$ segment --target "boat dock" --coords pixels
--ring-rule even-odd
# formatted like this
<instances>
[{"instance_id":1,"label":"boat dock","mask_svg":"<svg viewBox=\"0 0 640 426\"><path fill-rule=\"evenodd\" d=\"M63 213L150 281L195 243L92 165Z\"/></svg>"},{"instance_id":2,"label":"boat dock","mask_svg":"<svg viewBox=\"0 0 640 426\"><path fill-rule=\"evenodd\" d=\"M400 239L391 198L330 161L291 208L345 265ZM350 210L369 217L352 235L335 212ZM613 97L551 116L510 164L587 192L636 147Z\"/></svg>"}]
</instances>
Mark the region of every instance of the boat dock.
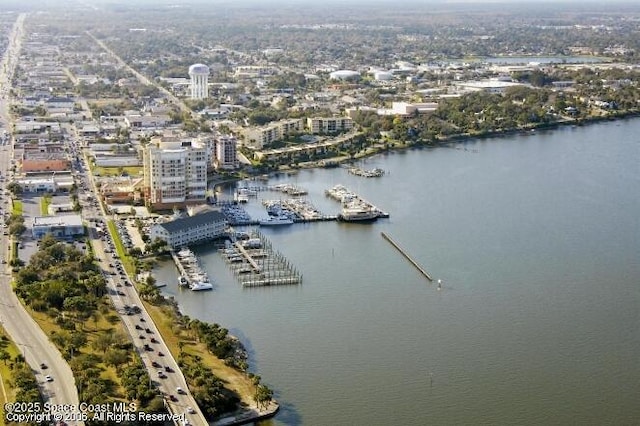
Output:
<instances>
[{"instance_id":1,"label":"boat dock","mask_svg":"<svg viewBox=\"0 0 640 426\"><path fill-rule=\"evenodd\" d=\"M354 192L339 183L338 185L324 191L326 195L338 201L343 205L348 204L355 205L364 210L370 210L376 213L376 217L381 218L388 218L389 214L368 201L364 199Z\"/></svg>"},{"instance_id":2,"label":"boat dock","mask_svg":"<svg viewBox=\"0 0 640 426\"><path fill-rule=\"evenodd\" d=\"M272 200L265 200L261 203L266 207L268 212L283 213L291 218L295 222L300 223L304 222L327 221L337 220L337 215L328 215L321 213L309 200L298 198L294 199Z\"/></svg>"},{"instance_id":3,"label":"boat dock","mask_svg":"<svg viewBox=\"0 0 640 426\"><path fill-rule=\"evenodd\" d=\"M181 259L179 258L174 250L171 250L170 253L178 270L181 277L184 277L187 282L188 285L192 284L189 281L188 274L183 264Z\"/></svg>"},{"instance_id":4,"label":"boat dock","mask_svg":"<svg viewBox=\"0 0 640 426\"><path fill-rule=\"evenodd\" d=\"M302 275L279 253L273 250L270 242L260 232L254 231L249 239L238 240L228 244L226 248L219 250L243 287L252 287L286 285L293 285L302 283Z\"/></svg>"},{"instance_id":5,"label":"boat dock","mask_svg":"<svg viewBox=\"0 0 640 426\"><path fill-rule=\"evenodd\" d=\"M209 277L200 266L196 256L188 247L184 247L177 252L172 249L170 253L180 274L180 279L179 286L192 288L198 284L207 286L210 286Z\"/></svg>"},{"instance_id":6,"label":"boat dock","mask_svg":"<svg viewBox=\"0 0 640 426\"><path fill-rule=\"evenodd\" d=\"M430 281L433 281L433 279L426 270L425 270L403 249L389 236L385 232L381 232L381 236L386 240L393 246L421 273Z\"/></svg>"},{"instance_id":7,"label":"boat dock","mask_svg":"<svg viewBox=\"0 0 640 426\"><path fill-rule=\"evenodd\" d=\"M349 169L348 167L348 172L354 175L358 176L367 177L367 178L372 177L380 177L384 176L385 172L383 169L377 168L367 170L357 167L350 167Z\"/></svg>"}]
</instances>

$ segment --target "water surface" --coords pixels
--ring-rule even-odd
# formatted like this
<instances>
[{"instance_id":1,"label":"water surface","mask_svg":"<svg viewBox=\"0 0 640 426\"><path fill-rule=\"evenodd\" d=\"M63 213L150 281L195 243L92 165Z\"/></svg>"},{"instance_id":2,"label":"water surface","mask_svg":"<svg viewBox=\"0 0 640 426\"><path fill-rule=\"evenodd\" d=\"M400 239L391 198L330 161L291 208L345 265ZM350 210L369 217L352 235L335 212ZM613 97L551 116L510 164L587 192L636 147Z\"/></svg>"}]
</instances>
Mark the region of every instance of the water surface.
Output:
<instances>
[{"instance_id":1,"label":"water surface","mask_svg":"<svg viewBox=\"0 0 640 426\"><path fill-rule=\"evenodd\" d=\"M381 179L352 176L342 169L310 170L272 180L271 184L291 182L310 190L308 197L322 212L337 213L338 203L324 196L324 190L341 182L390 213L391 217L369 225L334 223L298 224L283 228L262 229L277 250L286 256L305 277L301 286L242 289L216 251L201 246L197 251L217 285L213 293L180 292L171 278L165 292L176 297L187 315L222 324L242 339L250 351L252 368L274 391L283 408L273 423L315 425L534 424L633 425L640 419L640 150L640 119L465 142L451 147L397 152L368 159L360 165L365 168L381 167L389 172ZM379 235L385 230L445 287L440 292ZM256 215L265 213L257 201L247 207ZM175 276L173 265L164 265L162 277ZM259 198L280 198L281 194L264 192Z\"/></svg>"}]
</instances>

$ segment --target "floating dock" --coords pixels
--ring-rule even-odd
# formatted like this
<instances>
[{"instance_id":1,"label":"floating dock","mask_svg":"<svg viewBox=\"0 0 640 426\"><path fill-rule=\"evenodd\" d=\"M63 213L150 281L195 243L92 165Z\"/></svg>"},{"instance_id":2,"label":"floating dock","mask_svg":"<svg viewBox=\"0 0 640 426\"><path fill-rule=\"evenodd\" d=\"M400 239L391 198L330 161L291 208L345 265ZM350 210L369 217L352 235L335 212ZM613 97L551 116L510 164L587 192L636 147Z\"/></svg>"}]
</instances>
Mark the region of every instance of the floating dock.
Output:
<instances>
[{"instance_id":1,"label":"floating dock","mask_svg":"<svg viewBox=\"0 0 640 426\"><path fill-rule=\"evenodd\" d=\"M266 207L268 212L272 211L281 214L283 213L297 223L305 222L328 221L337 220L337 215L327 215L320 212L312 203L305 199L299 198L294 199L272 200L265 200L261 203Z\"/></svg>"},{"instance_id":2,"label":"floating dock","mask_svg":"<svg viewBox=\"0 0 640 426\"><path fill-rule=\"evenodd\" d=\"M393 246L421 273L430 281L433 281L433 279L426 270L425 270L403 249L389 236L385 232L381 232L381 236L386 240Z\"/></svg>"},{"instance_id":3,"label":"floating dock","mask_svg":"<svg viewBox=\"0 0 640 426\"><path fill-rule=\"evenodd\" d=\"M375 212L376 218L388 218L389 214L358 195L339 183L330 189L325 190L326 195L340 202L344 206L348 204L364 211L370 211Z\"/></svg>"},{"instance_id":4,"label":"floating dock","mask_svg":"<svg viewBox=\"0 0 640 426\"><path fill-rule=\"evenodd\" d=\"M196 255L191 250L184 246L177 254L175 251L171 250L171 255L180 274L181 280L184 280L184 284L179 283L180 286L187 287L191 287L198 283L209 283L209 277L199 264Z\"/></svg>"},{"instance_id":5,"label":"floating dock","mask_svg":"<svg viewBox=\"0 0 640 426\"><path fill-rule=\"evenodd\" d=\"M383 169L377 168L367 170L357 167L351 167L347 170L352 174L358 176L370 178L368 177L380 177L384 176L385 172Z\"/></svg>"},{"instance_id":6,"label":"floating dock","mask_svg":"<svg viewBox=\"0 0 640 426\"><path fill-rule=\"evenodd\" d=\"M254 231L248 239L234 241L225 248L220 250L222 255L243 287L253 287L287 285L294 285L302 283L302 275L279 253L273 250L270 242L260 232Z\"/></svg>"}]
</instances>

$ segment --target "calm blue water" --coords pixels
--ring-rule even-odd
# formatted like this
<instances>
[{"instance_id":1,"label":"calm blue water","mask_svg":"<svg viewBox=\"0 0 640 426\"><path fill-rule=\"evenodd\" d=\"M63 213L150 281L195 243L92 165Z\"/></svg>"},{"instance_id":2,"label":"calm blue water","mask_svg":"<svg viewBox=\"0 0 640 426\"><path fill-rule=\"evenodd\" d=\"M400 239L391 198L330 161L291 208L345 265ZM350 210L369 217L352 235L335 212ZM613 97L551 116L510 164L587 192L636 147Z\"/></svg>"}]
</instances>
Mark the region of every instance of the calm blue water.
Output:
<instances>
[{"instance_id":1,"label":"calm blue water","mask_svg":"<svg viewBox=\"0 0 640 426\"><path fill-rule=\"evenodd\" d=\"M392 215L371 225L320 223L261 230L305 276L301 286L242 289L216 251L202 247L198 252L218 287L207 294L179 292L172 281L165 291L176 297L186 314L227 326L250 350L252 367L274 391L283 408L273 424L336 425L569 424L592 425L632 425L640 423L640 146L640 119L468 142L444 148L403 151L367 159L363 168L381 167L390 173L379 179L352 176L342 169L311 170L273 180L271 184L291 182L310 190L308 197L322 212L337 213L338 204L322 195L325 189L342 182ZM382 230L389 234L444 286L440 292L379 235ZM162 266L163 277L175 274L171 264ZM265 215L257 201L247 209ZM260 198L280 198L278 193L264 192Z\"/></svg>"}]
</instances>

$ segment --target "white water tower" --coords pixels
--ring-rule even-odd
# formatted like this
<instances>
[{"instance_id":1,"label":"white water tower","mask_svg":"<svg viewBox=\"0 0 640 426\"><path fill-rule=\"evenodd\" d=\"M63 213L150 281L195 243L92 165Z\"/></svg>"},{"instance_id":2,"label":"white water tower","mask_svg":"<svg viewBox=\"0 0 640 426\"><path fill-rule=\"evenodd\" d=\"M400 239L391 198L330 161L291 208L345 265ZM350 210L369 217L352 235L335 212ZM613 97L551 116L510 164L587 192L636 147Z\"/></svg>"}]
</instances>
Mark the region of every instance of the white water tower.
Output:
<instances>
[{"instance_id":1,"label":"white water tower","mask_svg":"<svg viewBox=\"0 0 640 426\"><path fill-rule=\"evenodd\" d=\"M208 85L209 67L203 64L194 64L189 67L189 74L191 81L190 87L191 91L191 99L199 100L200 99L206 99L208 96Z\"/></svg>"}]
</instances>

